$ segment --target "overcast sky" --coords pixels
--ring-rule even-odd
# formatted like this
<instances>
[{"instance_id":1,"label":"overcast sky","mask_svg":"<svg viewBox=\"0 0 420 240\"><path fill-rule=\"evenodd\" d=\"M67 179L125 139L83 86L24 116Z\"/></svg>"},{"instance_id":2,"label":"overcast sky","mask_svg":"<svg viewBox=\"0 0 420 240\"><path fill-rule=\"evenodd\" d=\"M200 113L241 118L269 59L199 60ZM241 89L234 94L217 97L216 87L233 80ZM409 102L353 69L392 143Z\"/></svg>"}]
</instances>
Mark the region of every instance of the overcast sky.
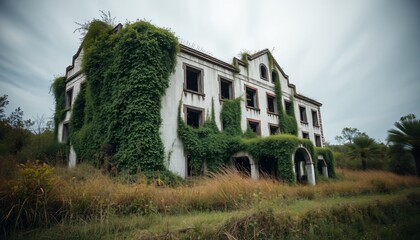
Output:
<instances>
[{"instance_id":1,"label":"overcast sky","mask_svg":"<svg viewBox=\"0 0 420 240\"><path fill-rule=\"evenodd\" d=\"M28 119L43 115L49 117L53 115L54 101L49 89L53 79L64 74L80 44L80 34L72 32L78 27L75 22L82 23L101 16L99 10L108 11L121 23L138 19L145 19L160 27L170 28L185 43L194 44L217 58L228 62L242 50L256 51L268 48L288 75L291 83L296 84L298 92L322 102L322 118L326 140L334 143L334 137L340 134L343 127L355 127L376 139L385 140L387 132L400 117L412 112L420 118L420 1L333 0L327 1L232 1L224 0L158 1L97 1L77 0L67 1L51 0L27 1L0 0L0 93L9 95L10 104L6 110L8 113L20 105Z\"/></svg>"}]
</instances>

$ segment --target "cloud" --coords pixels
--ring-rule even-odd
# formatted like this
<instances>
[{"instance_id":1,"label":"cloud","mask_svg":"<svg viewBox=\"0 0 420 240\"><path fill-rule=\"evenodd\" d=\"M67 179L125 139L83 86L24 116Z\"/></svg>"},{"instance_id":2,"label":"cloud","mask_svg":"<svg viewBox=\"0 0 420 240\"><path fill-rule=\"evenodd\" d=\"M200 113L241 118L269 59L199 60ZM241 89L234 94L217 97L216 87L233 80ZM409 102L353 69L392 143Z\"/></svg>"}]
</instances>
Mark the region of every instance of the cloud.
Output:
<instances>
[{"instance_id":1,"label":"cloud","mask_svg":"<svg viewBox=\"0 0 420 240\"><path fill-rule=\"evenodd\" d=\"M228 62L242 50L274 49L273 54L300 92L323 102L322 114L324 131L327 140L333 140L343 127L356 127L377 139L384 139L387 131L399 117L408 113L416 113L420 118L420 80L420 27L420 6L416 1L336 1L330 0L308 1L195 1L191 0L179 1L162 0L158 1L64 1L17 1L5 0L0 2L0 94L9 94L11 105L7 112L20 105L28 117L44 114L48 116L52 114L53 100L48 91L53 78L64 73L80 43L79 34L73 32L77 26L74 22L82 23L100 15L99 10L110 11L122 24L127 20L146 19L159 26L170 28L181 38L202 48L216 57Z\"/></svg>"}]
</instances>

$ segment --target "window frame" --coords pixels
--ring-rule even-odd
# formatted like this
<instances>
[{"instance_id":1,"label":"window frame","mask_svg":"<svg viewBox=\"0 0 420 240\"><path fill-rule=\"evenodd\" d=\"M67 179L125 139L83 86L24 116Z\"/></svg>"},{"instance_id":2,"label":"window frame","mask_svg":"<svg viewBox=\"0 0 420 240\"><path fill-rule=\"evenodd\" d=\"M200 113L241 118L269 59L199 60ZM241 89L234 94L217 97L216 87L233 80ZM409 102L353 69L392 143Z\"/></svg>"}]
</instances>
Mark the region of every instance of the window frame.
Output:
<instances>
[{"instance_id":1,"label":"window frame","mask_svg":"<svg viewBox=\"0 0 420 240\"><path fill-rule=\"evenodd\" d=\"M251 118L247 118L247 127L250 127L250 123L249 125L250 122L258 124L257 125L257 130L256 134L259 136L261 136L261 121L259 120L253 119Z\"/></svg>"},{"instance_id":2,"label":"window frame","mask_svg":"<svg viewBox=\"0 0 420 240\"><path fill-rule=\"evenodd\" d=\"M278 124L276 124L268 123L269 134L271 135L275 135L276 134L280 132L280 128ZM277 128L277 131L273 134L272 134L271 129L271 127L273 127Z\"/></svg>"},{"instance_id":3,"label":"window frame","mask_svg":"<svg viewBox=\"0 0 420 240\"><path fill-rule=\"evenodd\" d=\"M204 69L197 67L187 63L183 63L184 82L183 85L183 91L203 96L205 96L204 91ZM199 73L198 80L198 91L195 91L187 88L187 78L188 74L187 73L189 69L191 69Z\"/></svg>"},{"instance_id":4,"label":"window frame","mask_svg":"<svg viewBox=\"0 0 420 240\"><path fill-rule=\"evenodd\" d=\"M259 67L260 77L261 79L265 81L269 81L268 70L268 69L264 63L260 63ZM263 68L265 69L265 78L263 75L262 67Z\"/></svg>"},{"instance_id":5,"label":"window frame","mask_svg":"<svg viewBox=\"0 0 420 240\"><path fill-rule=\"evenodd\" d=\"M74 87L72 86L71 88L67 89L66 88L65 97L65 108L66 110L71 109L72 105L73 98L74 92ZM69 93L71 93L71 94L69 98Z\"/></svg>"},{"instance_id":6,"label":"window frame","mask_svg":"<svg viewBox=\"0 0 420 240\"><path fill-rule=\"evenodd\" d=\"M62 132L61 141L62 143L66 143L68 141L69 133L69 122L64 122L62 128Z\"/></svg>"},{"instance_id":7,"label":"window frame","mask_svg":"<svg viewBox=\"0 0 420 240\"><path fill-rule=\"evenodd\" d=\"M317 147L322 147L322 143L321 136L320 134L314 133L314 139L316 148ZM318 143L317 139L319 139L319 145Z\"/></svg>"},{"instance_id":8,"label":"window frame","mask_svg":"<svg viewBox=\"0 0 420 240\"><path fill-rule=\"evenodd\" d=\"M230 100L235 99L234 88L233 83L234 85L234 81L231 79L218 75L219 89L219 100L223 101L224 100ZM230 84L230 88L229 91L230 97L229 99L223 98L222 97L222 82L226 82Z\"/></svg>"},{"instance_id":9,"label":"window frame","mask_svg":"<svg viewBox=\"0 0 420 240\"><path fill-rule=\"evenodd\" d=\"M187 125L191 127L195 128L197 127L192 126L188 124L188 110L194 111L197 112L201 112L201 114L199 120L199 126L197 128L199 128L203 126L205 121L205 109L203 108L198 107L184 104L183 106L184 116L184 120Z\"/></svg>"},{"instance_id":10,"label":"window frame","mask_svg":"<svg viewBox=\"0 0 420 240\"><path fill-rule=\"evenodd\" d=\"M276 96L276 95L266 92L266 96L267 108L267 113L270 114L278 115L277 101ZM274 111L269 111L269 98L273 98L273 105Z\"/></svg>"},{"instance_id":11,"label":"window frame","mask_svg":"<svg viewBox=\"0 0 420 240\"><path fill-rule=\"evenodd\" d=\"M284 99L283 103L284 101L284 110L287 115L289 115L289 111L287 107L288 106L290 106L291 109L293 103L292 102L292 101L285 99Z\"/></svg>"},{"instance_id":12,"label":"window frame","mask_svg":"<svg viewBox=\"0 0 420 240\"><path fill-rule=\"evenodd\" d=\"M275 83L275 78L273 74L277 75L277 76L280 82L280 78L279 75L277 71L273 69L271 72L271 82L274 83Z\"/></svg>"},{"instance_id":13,"label":"window frame","mask_svg":"<svg viewBox=\"0 0 420 240\"><path fill-rule=\"evenodd\" d=\"M306 139L310 140L310 136L309 132L303 131L302 132L302 139ZM306 133L307 139L305 136Z\"/></svg>"},{"instance_id":14,"label":"window frame","mask_svg":"<svg viewBox=\"0 0 420 240\"><path fill-rule=\"evenodd\" d=\"M300 122L304 124L308 124L307 112L306 111L306 106L300 105L299 106ZM302 115L302 108L304 111L304 115Z\"/></svg>"},{"instance_id":15,"label":"window frame","mask_svg":"<svg viewBox=\"0 0 420 240\"><path fill-rule=\"evenodd\" d=\"M312 123L314 127L320 127L318 113L319 112L313 109L311 109ZM315 117L314 119L314 115L315 113Z\"/></svg>"},{"instance_id":16,"label":"window frame","mask_svg":"<svg viewBox=\"0 0 420 240\"><path fill-rule=\"evenodd\" d=\"M245 90L245 98L246 108L253 109L258 111L260 110L259 106L258 93L258 88L256 88L246 84L244 84ZM255 106L248 106L248 102L247 89L249 89L255 91L254 100L254 105L257 105Z\"/></svg>"}]
</instances>

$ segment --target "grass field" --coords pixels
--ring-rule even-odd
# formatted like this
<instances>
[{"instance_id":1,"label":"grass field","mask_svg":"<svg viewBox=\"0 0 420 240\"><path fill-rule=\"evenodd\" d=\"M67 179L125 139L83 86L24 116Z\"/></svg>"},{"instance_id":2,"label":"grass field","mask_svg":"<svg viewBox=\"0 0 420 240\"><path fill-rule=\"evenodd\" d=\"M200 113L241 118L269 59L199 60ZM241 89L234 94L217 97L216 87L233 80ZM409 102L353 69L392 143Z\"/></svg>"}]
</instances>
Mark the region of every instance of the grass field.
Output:
<instances>
[{"instance_id":1,"label":"grass field","mask_svg":"<svg viewBox=\"0 0 420 240\"><path fill-rule=\"evenodd\" d=\"M2 187L2 203L10 202L4 212L8 218L2 218L3 237L42 239L113 239L118 238L141 239L290 239L312 238L333 239L363 238L367 239L411 237L418 238L420 211L420 180L414 177L398 176L388 172L374 171L361 172L337 169L338 178L334 180L321 179L315 187L300 185L289 185L268 179L255 181L241 176L230 169L203 179L198 179L172 187L144 183L144 179L140 177L134 180L122 177L112 178L87 165L82 165L72 170L58 168L50 171L45 180L47 186L42 189L49 189L29 204L28 195L18 196L8 187ZM5 186L18 185L19 180L15 178L13 184L1 184ZM6 191L11 191L11 197L5 197Z\"/></svg>"}]
</instances>

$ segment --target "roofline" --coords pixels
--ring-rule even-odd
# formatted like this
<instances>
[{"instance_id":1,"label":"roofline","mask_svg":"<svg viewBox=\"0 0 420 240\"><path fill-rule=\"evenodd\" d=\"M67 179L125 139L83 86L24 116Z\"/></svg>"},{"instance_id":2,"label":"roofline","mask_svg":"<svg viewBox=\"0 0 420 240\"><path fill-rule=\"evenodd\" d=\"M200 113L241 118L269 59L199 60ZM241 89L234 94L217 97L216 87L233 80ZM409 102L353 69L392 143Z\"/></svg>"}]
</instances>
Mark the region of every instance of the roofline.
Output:
<instances>
[{"instance_id":1,"label":"roofline","mask_svg":"<svg viewBox=\"0 0 420 240\"><path fill-rule=\"evenodd\" d=\"M79 55L82 49L82 45L81 43L77 51L73 56L72 60L72 64L66 67L66 78L68 78L67 74L70 70L74 68L74 65L75 61ZM121 23L118 23L114 28L109 31L112 35L113 34L121 30L123 26Z\"/></svg>"},{"instance_id":2,"label":"roofline","mask_svg":"<svg viewBox=\"0 0 420 240\"><path fill-rule=\"evenodd\" d=\"M207 61L226 69L234 72L238 72L237 68L236 68L231 64L225 62L219 59L213 57L209 55L192 48L182 44L179 44L180 48L180 52L192 55L203 60Z\"/></svg>"},{"instance_id":3,"label":"roofline","mask_svg":"<svg viewBox=\"0 0 420 240\"><path fill-rule=\"evenodd\" d=\"M319 102L315 100L300 94L295 93L295 97L302 100L306 101L320 107L321 105L322 107L322 103Z\"/></svg>"},{"instance_id":4,"label":"roofline","mask_svg":"<svg viewBox=\"0 0 420 240\"><path fill-rule=\"evenodd\" d=\"M180 48L180 52L195 56L196 57L214 64L218 66L233 72L239 72L236 66L241 65L245 67L247 66L245 62L235 57L233 58L233 62L235 65L230 64L207 54L187 46L183 44L179 43ZM297 98L311 103L317 106L322 106L322 104L315 100L305 96L296 93L296 85L289 83L289 77L283 70L273 56L274 63L277 68L285 78L287 82L288 87L293 88L293 95ZM77 52L73 56L72 60L72 64L66 68L66 82L76 77L81 74L81 70L69 78L67 75L70 70L74 68L74 64L82 49L82 45L80 45ZM249 60L253 60L270 52L268 49L265 49L251 55L247 54L245 55ZM110 31L111 34L115 33L119 31L123 28L123 24L119 23Z\"/></svg>"}]
</instances>

